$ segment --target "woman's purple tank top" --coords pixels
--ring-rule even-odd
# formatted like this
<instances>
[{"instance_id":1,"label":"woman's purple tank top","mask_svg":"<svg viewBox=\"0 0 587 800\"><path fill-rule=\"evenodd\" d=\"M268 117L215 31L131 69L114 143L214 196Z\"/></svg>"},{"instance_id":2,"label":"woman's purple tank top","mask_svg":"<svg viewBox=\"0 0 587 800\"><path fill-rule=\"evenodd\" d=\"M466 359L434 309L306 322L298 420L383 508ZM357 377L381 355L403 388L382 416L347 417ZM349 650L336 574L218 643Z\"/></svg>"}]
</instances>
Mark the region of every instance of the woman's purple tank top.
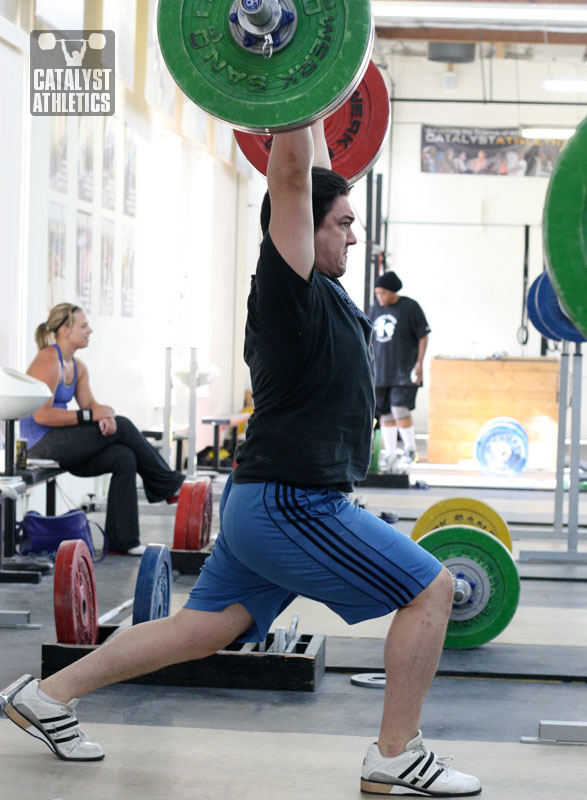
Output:
<instances>
[{"instance_id":1,"label":"woman's purple tank top","mask_svg":"<svg viewBox=\"0 0 587 800\"><path fill-rule=\"evenodd\" d=\"M39 442L51 427L39 424L34 419L32 415L20 419L20 436L27 439L27 448L30 449ZM74 377L72 383L68 385L65 382L63 376L61 381L58 385L54 396L53 407L66 409L68 404L74 396L77 384L77 365L75 359L73 359L74 367ZM49 346L56 348L62 368L62 374L64 371L62 354L58 345L54 344Z\"/></svg>"}]
</instances>

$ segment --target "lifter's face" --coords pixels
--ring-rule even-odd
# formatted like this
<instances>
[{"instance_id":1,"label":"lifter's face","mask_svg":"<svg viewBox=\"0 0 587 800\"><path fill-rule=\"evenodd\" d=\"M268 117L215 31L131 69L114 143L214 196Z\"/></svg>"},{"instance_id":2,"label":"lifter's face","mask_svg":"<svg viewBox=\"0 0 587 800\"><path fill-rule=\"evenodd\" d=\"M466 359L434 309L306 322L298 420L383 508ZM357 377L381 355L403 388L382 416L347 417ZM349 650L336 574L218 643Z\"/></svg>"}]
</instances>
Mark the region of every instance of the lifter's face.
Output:
<instances>
[{"instance_id":1,"label":"lifter's face","mask_svg":"<svg viewBox=\"0 0 587 800\"><path fill-rule=\"evenodd\" d=\"M355 218L347 195L339 195L314 235L315 265L316 270L331 278L341 278L346 271L348 246L356 244L357 240L352 230L351 226Z\"/></svg>"}]
</instances>

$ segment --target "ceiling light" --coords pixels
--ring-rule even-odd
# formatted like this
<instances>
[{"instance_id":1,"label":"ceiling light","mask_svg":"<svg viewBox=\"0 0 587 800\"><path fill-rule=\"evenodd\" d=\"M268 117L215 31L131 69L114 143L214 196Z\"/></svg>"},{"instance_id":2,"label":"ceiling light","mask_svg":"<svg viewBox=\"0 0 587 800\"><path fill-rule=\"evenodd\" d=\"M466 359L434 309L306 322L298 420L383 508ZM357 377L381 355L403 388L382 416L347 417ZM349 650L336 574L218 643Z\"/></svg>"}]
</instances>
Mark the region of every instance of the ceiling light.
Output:
<instances>
[{"instance_id":1,"label":"ceiling light","mask_svg":"<svg viewBox=\"0 0 587 800\"><path fill-rule=\"evenodd\" d=\"M524 138L531 139L552 139L567 140L574 134L575 130L571 128L532 127L522 128L521 133Z\"/></svg>"},{"instance_id":2,"label":"ceiling light","mask_svg":"<svg viewBox=\"0 0 587 800\"><path fill-rule=\"evenodd\" d=\"M587 92L587 79L547 79L542 82L542 88L548 91L569 92Z\"/></svg>"},{"instance_id":3,"label":"ceiling light","mask_svg":"<svg viewBox=\"0 0 587 800\"><path fill-rule=\"evenodd\" d=\"M462 22L497 23L506 21L510 22L543 24L548 23L557 23L570 25L587 24L587 10L579 10L575 7L560 5L543 5L530 7L526 5L506 3L477 3L463 2L459 3L417 2L388 2L384 0L375 0L372 7L376 21L393 20L397 21L404 20L434 22Z\"/></svg>"}]
</instances>

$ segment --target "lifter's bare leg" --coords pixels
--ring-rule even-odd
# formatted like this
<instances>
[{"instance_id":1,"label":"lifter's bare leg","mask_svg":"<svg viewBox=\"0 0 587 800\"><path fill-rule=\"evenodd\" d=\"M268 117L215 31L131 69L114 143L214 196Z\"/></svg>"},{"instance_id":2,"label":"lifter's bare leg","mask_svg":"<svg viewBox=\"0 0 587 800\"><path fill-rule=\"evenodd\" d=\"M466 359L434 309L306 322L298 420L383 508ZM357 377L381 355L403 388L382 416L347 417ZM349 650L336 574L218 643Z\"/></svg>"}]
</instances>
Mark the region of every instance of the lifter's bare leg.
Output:
<instances>
[{"instance_id":1,"label":"lifter's bare leg","mask_svg":"<svg viewBox=\"0 0 587 800\"><path fill-rule=\"evenodd\" d=\"M175 663L202 658L212 654L236 639L253 624L254 620L242 605L234 604L219 612L210 612L188 609L182 609L173 616L144 623L128 628L93 652L42 681L40 685L41 690L51 697L62 702L68 702L73 698L80 698L104 686L136 677Z\"/></svg>"},{"instance_id":2,"label":"lifter's bare leg","mask_svg":"<svg viewBox=\"0 0 587 800\"><path fill-rule=\"evenodd\" d=\"M404 752L405 744L417 735L422 707L427 692L437 669L445 637L453 596L453 581L449 571L444 568L429 586L419 594L406 606L396 612L385 643L384 658L386 673L386 683L383 715L378 744L382 755L392 757Z\"/></svg>"}]
</instances>

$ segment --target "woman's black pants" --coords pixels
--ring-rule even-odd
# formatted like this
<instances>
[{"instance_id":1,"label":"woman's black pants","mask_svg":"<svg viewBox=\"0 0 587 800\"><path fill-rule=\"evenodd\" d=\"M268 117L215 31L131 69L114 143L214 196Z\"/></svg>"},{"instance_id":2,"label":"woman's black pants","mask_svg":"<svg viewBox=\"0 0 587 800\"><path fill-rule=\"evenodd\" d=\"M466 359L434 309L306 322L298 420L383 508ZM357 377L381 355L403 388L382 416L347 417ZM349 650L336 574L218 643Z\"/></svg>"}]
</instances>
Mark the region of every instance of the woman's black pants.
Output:
<instances>
[{"instance_id":1,"label":"woman's black pants","mask_svg":"<svg viewBox=\"0 0 587 800\"><path fill-rule=\"evenodd\" d=\"M125 551L140 544L136 475L141 476L146 497L149 502L159 502L175 494L179 489L185 477L182 473L172 470L129 419L116 415L117 432L109 436L102 436L97 423L52 429L27 452L31 458L50 458L58 462L62 468L74 475L82 477L93 477L108 473L112 474L108 495L105 529L111 549Z\"/></svg>"}]
</instances>

